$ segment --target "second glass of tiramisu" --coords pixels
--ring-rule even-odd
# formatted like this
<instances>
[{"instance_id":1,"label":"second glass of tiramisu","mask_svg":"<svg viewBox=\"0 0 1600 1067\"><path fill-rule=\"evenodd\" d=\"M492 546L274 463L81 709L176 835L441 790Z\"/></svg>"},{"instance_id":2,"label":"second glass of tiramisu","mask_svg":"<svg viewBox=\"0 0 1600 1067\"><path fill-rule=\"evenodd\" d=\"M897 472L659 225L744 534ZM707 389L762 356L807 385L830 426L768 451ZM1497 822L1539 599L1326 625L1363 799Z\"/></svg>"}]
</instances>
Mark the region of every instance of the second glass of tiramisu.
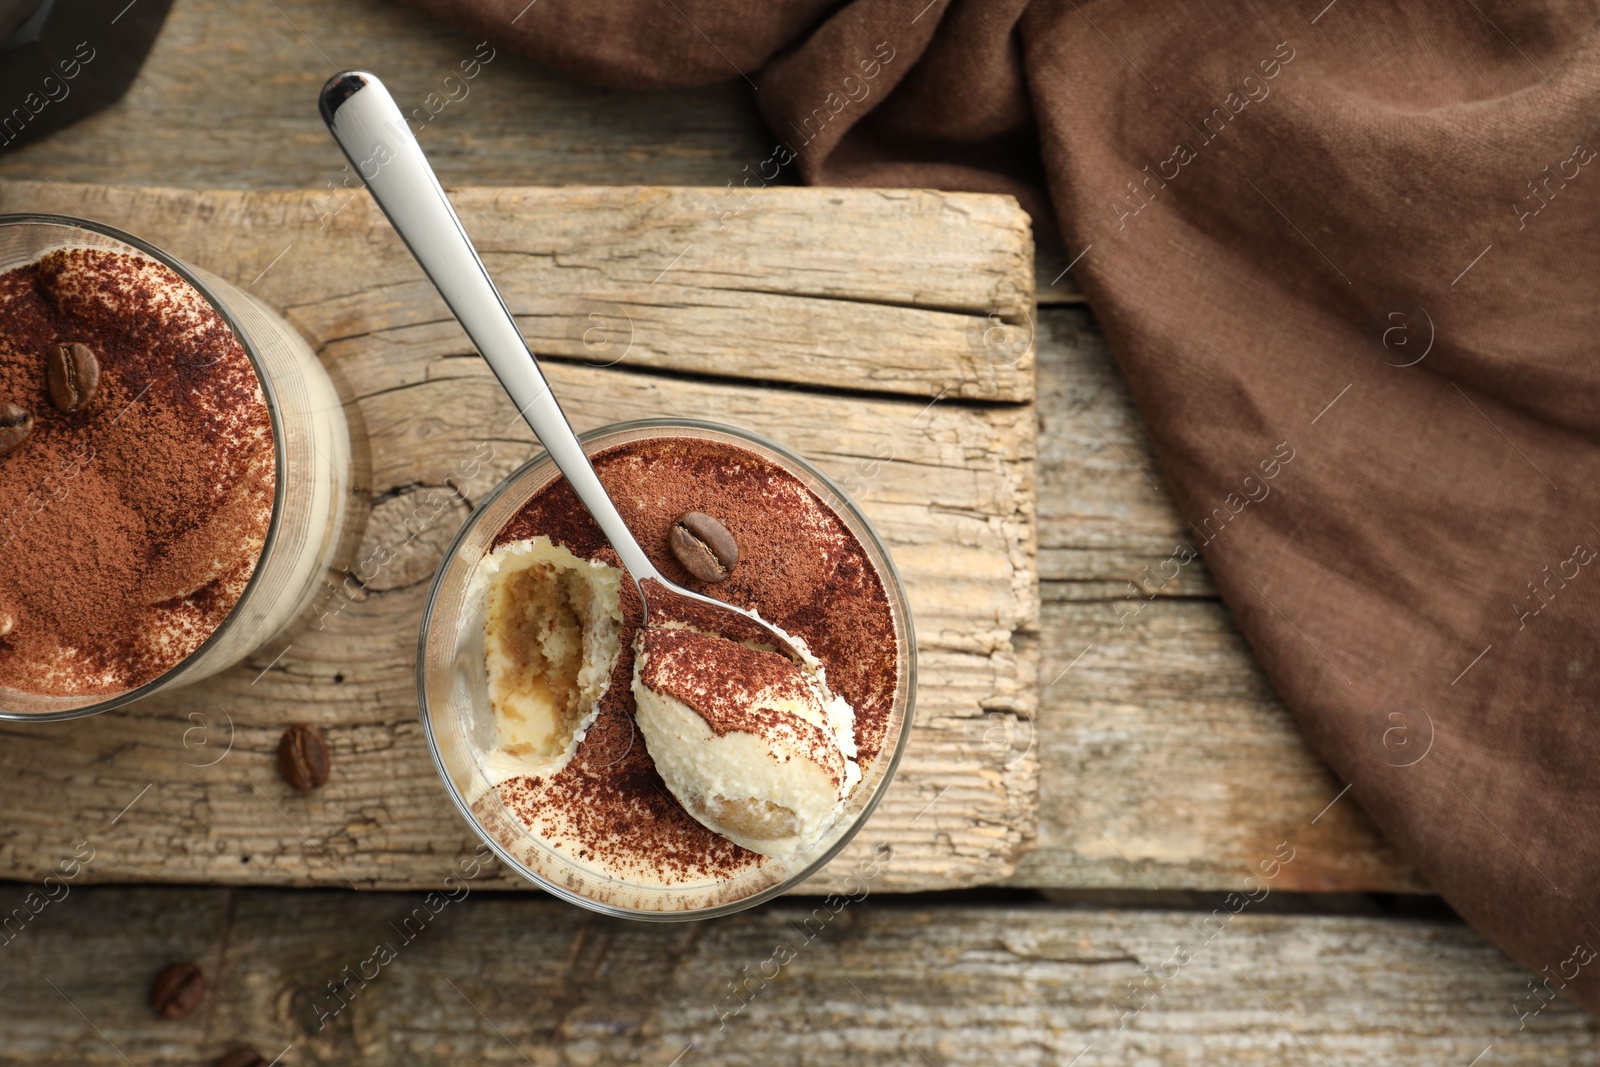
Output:
<instances>
[{"instance_id":1,"label":"second glass of tiramisu","mask_svg":"<svg viewBox=\"0 0 1600 1067\"><path fill-rule=\"evenodd\" d=\"M337 550L349 492L350 439L341 403L328 375L297 332L253 296L126 233L93 222L50 215L0 215L0 718L65 718L94 713L222 670L260 647L310 604Z\"/></svg>"}]
</instances>

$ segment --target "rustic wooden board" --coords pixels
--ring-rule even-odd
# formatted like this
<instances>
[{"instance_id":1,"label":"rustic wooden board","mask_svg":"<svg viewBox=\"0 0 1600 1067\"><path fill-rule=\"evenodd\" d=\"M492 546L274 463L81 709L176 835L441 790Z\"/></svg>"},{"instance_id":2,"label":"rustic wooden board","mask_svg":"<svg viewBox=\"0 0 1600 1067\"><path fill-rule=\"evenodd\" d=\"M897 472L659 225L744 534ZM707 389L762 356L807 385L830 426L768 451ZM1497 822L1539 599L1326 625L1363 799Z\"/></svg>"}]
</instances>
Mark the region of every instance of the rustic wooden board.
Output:
<instances>
[{"instance_id":1,"label":"rustic wooden board","mask_svg":"<svg viewBox=\"0 0 1600 1067\"><path fill-rule=\"evenodd\" d=\"M421 737L412 678L417 625L431 572L467 510L443 485L461 460L490 453L481 473L460 488L473 501L536 449L488 370L435 298L421 293L420 274L377 211L356 200L322 231L303 194L188 193L18 183L0 186L0 210L57 208L63 199L252 288L302 326L344 384L370 439L372 512L357 559L395 554L354 602L328 602L322 619L223 676L116 714L65 724L9 724L0 758L0 801L12 830L0 845L0 872L31 878L53 866L66 838L104 842L90 878L411 887L437 885L472 839L439 785ZM973 405L937 398L944 375L972 365L957 341L918 353L919 397L898 396L848 376L900 342L879 316L899 310L866 296L816 300L845 329L843 349L819 338L788 367L795 381L854 382L848 395L682 374L696 359L682 354L668 375L630 354L609 368L551 360L546 371L578 429L649 415L692 415L753 427L810 457L856 494L888 542L906 581L918 630L922 677L914 735L894 788L842 865L887 842L898 852L887 886L909 890L972 884L1008 875L1032 838L1037 815L1037 764L1031 751L1006 748L1004 737L1031 733L1037 667L1033 412L1029 405ZM574 215L604 203L583 270L587 285L621 294L642 275L628 255L614 268L593 250L625 233L637 246L652 217L691 197L670 191L461 191L469 229L535 236L519 210L553 218L564 195ZM276 780L271 754L284 724L301 719L327 727L336 765L330 785L306 798ZM697 288L686 274L671 299L704 312L681 320L700 331L695 343L732 349L752 311L725 303L741 292L763 309L768 293L733 290L725 277ZM802 241L774 241L784 262L768 265L729 228L727 264L743 255L770 288L813 271ZM781 225L810 229L825 194L786 189L759 208L768 235ZM896 195L872 207L893 221L883 231L916 229L920 215ZM943 196L974 218L1004 214L1004 201ZM864 295L885 291L881 259L857 262ZM844 291L839 257L822 243L815 254L834 272L828 286ZM519 266L497 253L497 276L515 279ZM1030 293L1029 257L1010 260ZM812 891L836 885L842 875L825 873ZM947 315L983 323L985 314Z\"/></svg>"},{"instance_id":2,"label":"rustic wooden board","mask_svg":"<svg viewBox=\"0 0 1600 1067\"><path fill-rule=\"evenodd\" d=\"M1283 885L1309 891L1427 891L1348 797L1309 824L1344 788L1310 751L1234 626L1200 560L1185 565L1164 589L1151 579L1179 545L1196 543L1162 482L1124 381L1091 318L1082 309L1051 309L1042 313L1038 360L1040 437L1041 707L1038 721L1042 787L1040 840L1011 880L1019 885L1229 889L1291 831L1302 853Z\"/></svg>"},{"instance_id":3,"label":"rustic wooden board","mask_svg":"<svg viewBox=\"0 0 1600 1067\"><path fill-rule=\"evenodd\" d=\"M701 1064L1116 1065L1440 1064L1455 1067L1600 1063L1600 1025L1564 1000L1553 1001L1521 1028L1513 1004L1529 1000L1528 974L1456 922L1240 913L1225 921L1206 914L1033 906L916 906L869 896L857 902L791 901L715 922L672 928L599 919L543 900L480 894L430 906L421 894L109 887L73 889L7 945L0 983L8 1018L0 1063L97 1065L209 1063L240 1041L287 1064ZM177 1023L158 1019L145 1003L149 984L165 963L195 959L211 977L211 991L193 1015ZM1181 967L1171 962L1180 945L1193 957Z\"/></svg>"}]
</instances>

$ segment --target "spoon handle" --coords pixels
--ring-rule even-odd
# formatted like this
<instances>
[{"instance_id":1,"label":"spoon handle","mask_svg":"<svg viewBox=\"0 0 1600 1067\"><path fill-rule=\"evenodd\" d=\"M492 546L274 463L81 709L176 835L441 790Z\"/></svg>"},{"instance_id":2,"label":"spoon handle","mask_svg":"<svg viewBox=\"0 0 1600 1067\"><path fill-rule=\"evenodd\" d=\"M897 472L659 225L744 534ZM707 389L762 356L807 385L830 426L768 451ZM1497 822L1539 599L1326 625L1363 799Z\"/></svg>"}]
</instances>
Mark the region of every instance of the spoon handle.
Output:
<instances>
[{"instance_id":1,"label":"spoon handle","mask_svg":"<svg viewBox=\"0 0 1600 1067\"><path fill-rule=\"evenodd\" d=\"M382 210L446 302L552 459L590 512L636 582L659 577L606 492L531 353L399 109L378 77L354 70L334 76L321 91L320 110L324 121Z\"/></svg>"}]
</instances>

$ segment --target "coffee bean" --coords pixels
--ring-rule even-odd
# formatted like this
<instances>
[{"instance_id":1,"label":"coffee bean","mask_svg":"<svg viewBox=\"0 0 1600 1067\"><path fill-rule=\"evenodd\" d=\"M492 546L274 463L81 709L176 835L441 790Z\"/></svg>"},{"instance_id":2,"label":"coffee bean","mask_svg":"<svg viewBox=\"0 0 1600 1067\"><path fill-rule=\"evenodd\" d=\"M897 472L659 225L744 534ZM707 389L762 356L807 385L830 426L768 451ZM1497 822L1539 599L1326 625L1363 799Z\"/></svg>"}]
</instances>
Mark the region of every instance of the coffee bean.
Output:
<instances>
[{"instance_id":1,"label":"coffee bean","mask_svg":"<svg viewBox=\"0 0 1600 1067\"><path fill-rule=\"evenodd\" d=\"M255 1048L248 1046L241 1046L233 1049L224 1054L216 1063L215 1067L267 1067L268 1062Z\"/></svg>"},{"instance_id":2,"label":"coffee bean","mask_svg":"<svg viewBox=\"0 0 1600 1067\"><path fill-rule=\"evenodd\" d=\"M732 535L723 524L710 516L700 512L685 512L676 519L669 533L669 545L674 555L689 573L703 581L718 582L725 580L738 560L738 546Z\"/></svg>"},{"instance_id":3,"label":"coffee bean","mask_svg":"<svg viewBox=\"0 0 1600 1067\"><path fill-rule=\"evenodd\" d=\"M329 754L325 736L321 730L309 724L293 724L283 734L278 747L277 764L280 775L295 789L305 791L320 787L327 781L329 774Z\"/></svg>"},{"instance_id":4,"label":"coffee bean","mask_svg":"<svg viewBox=\"0 0 1600 1067\"><path fill-rule=\"evenodd\" d=\"M6 453L20 446L32 432L34 422L32 414L17 405L0 402L0 454Z\"/></svg>"},{"instance_id":5,"label":"coffee bean","mask_svg":"<svg viewBox=\"0 0 1600 1067\"><path fill-rule=\"evenodd\" d=\"M53 403L63 412L74 413L88 405L98 392L100 373L99 363L94 354L87 346L79 343L53 345L47 354L46 367L48 389Z\"/></svg>"},{"instance_id":6,"label":"coffee bean","mask_svg":"<svg viewBox=\"0 0 1600 1067\"><path fill-rule=\"evenodd\" d=\"M180 1020L189 1014L199 1003L205 993L205 980L199 967L190 960L170 964L159 974L151 990L150 998L152 1006L158 1014L170 1020Z\"/></svg>"}]
</instances>

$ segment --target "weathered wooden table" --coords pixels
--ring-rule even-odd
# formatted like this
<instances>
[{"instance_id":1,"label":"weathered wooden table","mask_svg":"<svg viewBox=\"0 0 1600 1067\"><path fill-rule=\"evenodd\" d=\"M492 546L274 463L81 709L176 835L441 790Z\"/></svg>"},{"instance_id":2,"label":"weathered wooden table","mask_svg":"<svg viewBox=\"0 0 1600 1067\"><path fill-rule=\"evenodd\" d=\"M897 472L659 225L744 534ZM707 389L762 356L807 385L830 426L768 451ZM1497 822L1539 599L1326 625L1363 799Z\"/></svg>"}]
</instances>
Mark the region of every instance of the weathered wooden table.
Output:
<instances>
[{"instance_id":1,"label":"weathered wooden table","mask_svg":"<svg viewBox=\"0 0 1600 1067\"><path fill-rule=\"evenodd\" d=\"M1129 616L1128 585L1185 539L1115 365L1056 254L1030 264L1026 221L1000 200L908 191L729 191L772 149L741 83L695 92L628 94L585 89L502 52L419 134L578 423L678 412L740 422L796 445L862 495L909 579L924 665L916 735L894 792L860 839L896 850L885 875L808 939L818 899L797 896L729 920L671 928L612 922L551 902L492 869L412 939L392 932L473 847L422 753L410 680L416 618L427 579L461 512L419 530L405 523L457 448L503 412L494 384L363 196L340 192L344 163L314 113L315 92L336 64L377 70L401 102L423 99L479 42L378 0L266 0L237 6L179 0L145 71L117 108L0 161L0 210L58 210L117 222L245 285L285 312L342 378L371 447L364 546L399 545L398 562L324 628L301 631L215 682L94 721L5 727L0 756L0 920L0 1063L199 1063L244 1040L284 1063L833 1063L867 1056L889 1063L1596 1063L1596 1024L1563 1002L1520 1024L1514 1006L1531 978L1436 905L1294 732L1199 566ZM336 778L311 799L292 796L272 777L270 747L289 718L325 722L335 743ZM180 1024L155 1018L144 993L162 964L195 958L212 978L204 1005ZM35 914L25 902L84 841L95 858ZM525 429L500 431L481 490L534 448ZM1239 896L1264 863L1276 873L1263 900ZM392 964L362 971L380 940L401 946ZM700 188L533 189L560 185ZM805 892L837 888L827 871Z\"/></svg>"}]
</instances>

